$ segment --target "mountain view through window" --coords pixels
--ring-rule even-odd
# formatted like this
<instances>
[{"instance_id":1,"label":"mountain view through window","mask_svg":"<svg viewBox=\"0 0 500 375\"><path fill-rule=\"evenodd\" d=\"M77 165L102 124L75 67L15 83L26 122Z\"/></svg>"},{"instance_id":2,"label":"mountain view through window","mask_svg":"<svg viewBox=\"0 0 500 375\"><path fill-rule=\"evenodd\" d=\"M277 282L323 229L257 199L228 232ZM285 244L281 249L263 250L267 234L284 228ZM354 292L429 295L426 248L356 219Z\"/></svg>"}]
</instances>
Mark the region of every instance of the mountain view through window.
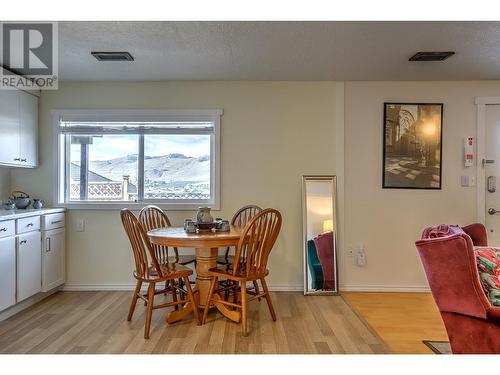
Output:
<instances>
[{"instance_id":1,"label":"mountain view through window","mask_svg":"<svg viewBox=\"0 0 500 375\"><path fill-rule=\"evenodd\" d=\"M70 149L70 201L137 201L139 193L139 187L142 182L144 199L151 200L165 199L174 200L210 199L210 135L170 134L143 135L143 141L138 134L117 135L100 134L98 135L72 135ZM142 140L144 149L142 181L139 181L140 171L140 160L139 145Z\"/></svg>"}]
</instances>

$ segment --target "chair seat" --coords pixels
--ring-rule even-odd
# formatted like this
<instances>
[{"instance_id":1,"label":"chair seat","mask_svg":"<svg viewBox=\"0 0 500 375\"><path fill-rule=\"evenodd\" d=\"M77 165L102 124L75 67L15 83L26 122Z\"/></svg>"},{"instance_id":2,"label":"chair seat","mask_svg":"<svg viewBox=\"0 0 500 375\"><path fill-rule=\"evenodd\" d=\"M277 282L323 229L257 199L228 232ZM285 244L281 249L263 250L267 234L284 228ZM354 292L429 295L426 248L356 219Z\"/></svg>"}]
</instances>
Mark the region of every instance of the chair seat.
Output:
<instances>
[{"instance_id":1,"label":"chair seat","mask_svg":"<svg viewBox=\"0 0 500 375\"><path fill-rule=\"evenodd\" d=\"M217 264L222 265L233 264L234 262L234 258L236 258L232 255L227 255L229 256L223 255L221 255L217 257Z\"/></svg>"},{"instance_id":2,"label":"chair seat","mask_svg":"<svg viewBox=\"0 0 500 375\"><path fill-rule=\"evenodd\" d=\"M189 276L193 274L193 272L190 268L178 263L171 263L167 264L160 264L160 268L163 276L160 278L156 269L153 265L148 268L149 276L155 279L161 280L181 278L185 276Z\"/></svg>"},{"instance_id":3,"label":"chair seat","mask_svg":"<svg viewBox=\"0 0 500 375\"><path fill-rule=\"evenodd\" d=\"M219 266L209 269L209 275L214 276L235 280L242 281L246 280L248 281L261 279L269 274L269 270L265 269L267 270L263 273L257 274L252 274L246 275L245 270L239 270L236 275L233 275L232 265L225 266Z\"/></svg>"}]
</instances>

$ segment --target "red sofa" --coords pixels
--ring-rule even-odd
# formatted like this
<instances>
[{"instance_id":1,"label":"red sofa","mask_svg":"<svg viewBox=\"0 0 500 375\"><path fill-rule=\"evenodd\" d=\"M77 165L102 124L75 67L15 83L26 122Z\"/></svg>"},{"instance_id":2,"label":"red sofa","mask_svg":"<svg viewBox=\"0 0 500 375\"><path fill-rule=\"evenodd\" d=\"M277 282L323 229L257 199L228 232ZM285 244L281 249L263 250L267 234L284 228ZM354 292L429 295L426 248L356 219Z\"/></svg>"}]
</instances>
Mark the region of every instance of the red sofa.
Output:
<instances>
[{"instance_id":1,"label":"red sofa","mask_svg":"<svg viewBox=\"0 0 500 375\"><path fill-rule=\"evenodd\" d=\"M487 235L485 227L481 224L473 224L462 228L465 233L460 233L438 238L423 238L415 243L418 250L434 299L438 307L445 325L453 353L458 354L491 354L500 353L500 307L492 306L486 296L481 284L474 254L474 246L487 246Z\"/></svg>"}]
</instances>

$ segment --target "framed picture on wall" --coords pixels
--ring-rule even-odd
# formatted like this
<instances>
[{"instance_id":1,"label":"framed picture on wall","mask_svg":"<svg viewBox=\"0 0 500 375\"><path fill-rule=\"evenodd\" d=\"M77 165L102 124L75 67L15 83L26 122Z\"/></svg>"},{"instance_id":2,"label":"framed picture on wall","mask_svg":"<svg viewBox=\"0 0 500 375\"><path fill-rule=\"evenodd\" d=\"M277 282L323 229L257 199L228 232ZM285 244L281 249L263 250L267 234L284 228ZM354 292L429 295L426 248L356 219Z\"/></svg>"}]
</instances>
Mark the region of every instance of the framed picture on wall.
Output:
<instances>
[{"instance_id":1,"label":"framed picture on wall","mask_svg":"<svg viewBox=\"0 0 500 375\"><path fill-rule=\"evenodd\" d=\"M431 103L384 103L383 164L383 188L416 189L441 189L442 181L442 138L443 104Z\"/></svg>"}]
</instances>

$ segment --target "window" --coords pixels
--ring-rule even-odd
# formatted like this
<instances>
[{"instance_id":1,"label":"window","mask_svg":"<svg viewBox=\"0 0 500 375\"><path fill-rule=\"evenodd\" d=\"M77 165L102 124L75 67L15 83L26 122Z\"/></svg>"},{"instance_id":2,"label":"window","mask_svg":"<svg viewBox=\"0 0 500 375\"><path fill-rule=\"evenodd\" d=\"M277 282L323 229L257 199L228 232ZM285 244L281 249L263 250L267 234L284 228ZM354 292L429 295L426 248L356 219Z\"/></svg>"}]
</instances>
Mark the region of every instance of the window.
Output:
<instances>
[{"instance_id":1,"label":"window","mask_svg":"<svg viewBox=\"0 0 500 375\"><path fill-rule=\"evenodd\" d=\"M114 208L141 206L146 203L162 204L176 209L192 209L204 204L217 209L219 204L219 134L220 110L162 111L94 110L57 110L53 112L56 125L58 173L57 203L73 207L92 208Z\"/></svg>"}]
</instances>

